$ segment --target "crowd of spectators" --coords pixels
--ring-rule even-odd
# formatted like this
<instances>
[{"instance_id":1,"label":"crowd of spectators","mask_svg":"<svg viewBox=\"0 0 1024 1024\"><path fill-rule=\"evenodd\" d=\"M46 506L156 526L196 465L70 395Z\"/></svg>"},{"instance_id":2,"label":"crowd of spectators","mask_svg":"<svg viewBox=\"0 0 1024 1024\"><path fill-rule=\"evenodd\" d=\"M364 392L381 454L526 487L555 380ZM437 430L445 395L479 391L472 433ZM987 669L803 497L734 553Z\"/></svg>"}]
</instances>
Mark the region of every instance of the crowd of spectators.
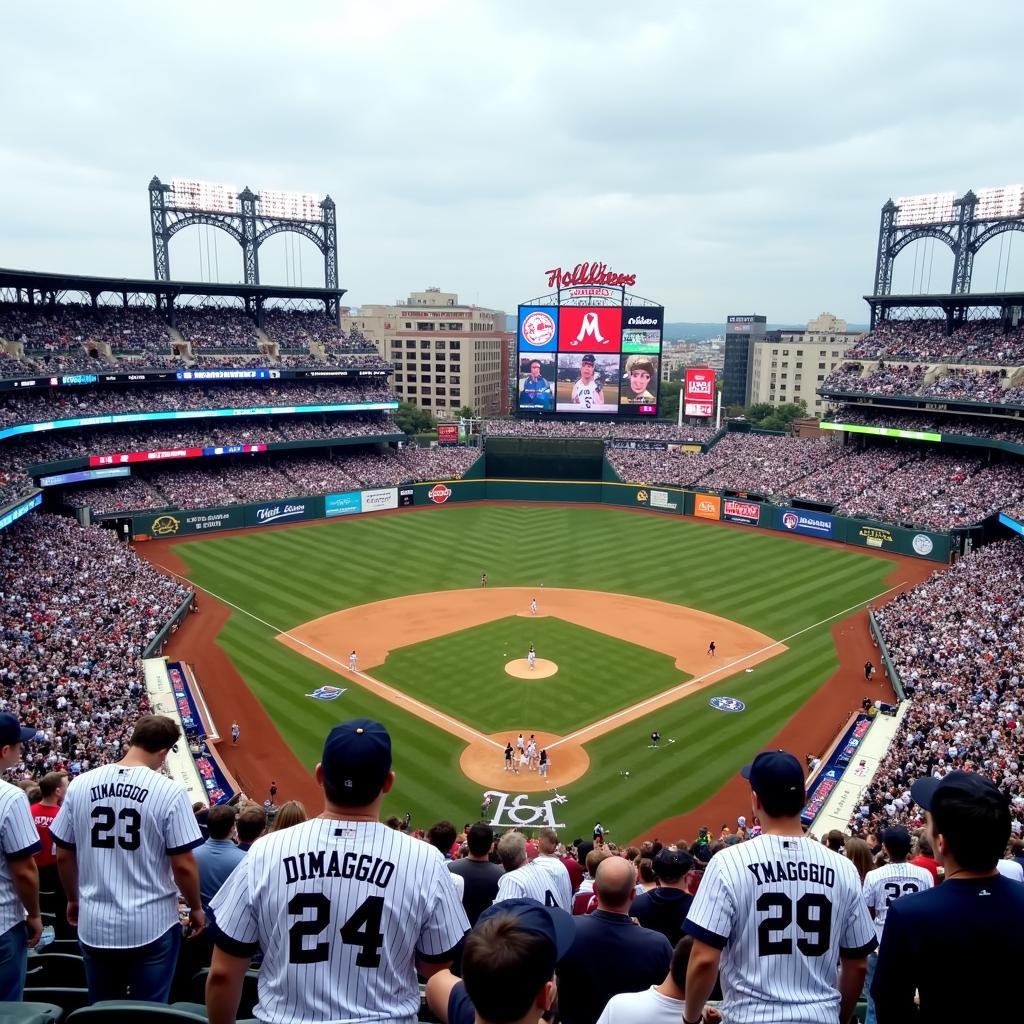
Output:
<instances>
[{"instance_id":1,"label":"crowd of spectators","mask_svg":"<svg viewBox=\"0 0 1024 1024\"><path fill-rule=\"evenodd\" d=\"M347 333L321 311L311 310L274 310L264 310L263 327L266 334L279 345L282 352L307 351L311 342L321 345L327 353L376 355L375 347L355 327Z\"/></svg>"},{"instance_id":2,"label":"crowd of spectators","mask_svg":"<svg viewBox=\"0 0 1024 1024\"><path fill-rule=\"evenodd\" d=\"M830 375L821 386L821 391L858 392L887 395L910 395L916 393L922 388L927 369L925 365L898 365L881 363L868 374L863 376L864 367L858 363L846 363Z\"/></svg>"},{"instance_id":3,"label":"crowd of spectators","mask_svg":"<svg viewBox=\"0 0 1024 1024\"><path fill-rule=\"evenodd\" d=\"M871 332L865 335L847 353L851 358L944 363L991 364L1012 366L1024 364L1024 327L1019 326L1004 333L1002 322L997 320L978 320L962 324L947 335L947 322L943 319L888 321L880 324Z\"/></svg>"},{"instance_id":4,"label":"crowd of spectators","mask_svg":"<svg viewBox=\"0 0 1024 1024\"><path fill-rule=\"evenodd\" d=\"M65 493L65 501L71 508L88 507L98 514L170 507L183 509L275 500L292 496L315 495L441 479L459 479L480 455L475 448L423 449L408 447L396 450L310 454L248 457L234 462L221 458L147 468L128 478L73 489Z\"/></svg>"},{"instance_id":5,"label":"crowd of spectators","mask_svg":"<svg viewBox=\"0 0 1024 1024\"><path fill-rule=\"evenodd\" d=\"M962 769L987 774L1010 796L1015 836L1024 832L1024 759L1022 755L1021 702L1024 679L1024 545L1015 539L993 543L961 559L953 567L936 572L929 580L874 612L895 668L913 701L887 754L865 792L850 827L860 833L876 832L880 826L899 822L916 827L924 818L909 798L910 782L917 778Z\"/></svg>"},{"instance_id":6,"label":"crowd of spectators","mask_svg":"<svg viewBox=\"0 0 1024 1024\"><path fill-rule=\"evenodd\" d=\"M66 766L71 776L121 756L135 718L148 709L139 655L188 596L188 590L142 561L110 531L81 527L73 519L33 513L6 530L0 548L0 638L0 708L37 727L37 739L25 752L27 767L36 776L58 764Z\"/></svg>"},{"instance_id":7,"label":"crowd of spectators","mask_svg":"<svg viewBox=\"0 0 1024 1024\"><path fill-rule=\"evenodd\" d=\"M825 419L836 423L868 425L894 429L935 433L952 436L979 437L1024 444L1024 427L1009 419L1003 420L987 417L962 415L958 416L911 412L903 413L893 410L873 407L867 410L854 406L843 406L828 413Z\"/></svg>"},{"instance_id":8,"label":"crowd of spectators","mask_svg":"<svg viewBox=\"0 0 1024 1024\"><path fill-rule=\"evenodd\" d=\"M504 418L483 420L482 434L493 436L541 436L588 439L592 438L665 441L671 443L704 443L717 433L712 422L693 425L685 424L681 426L663 421L607 422L587 421L573 422L551 419Z\"/></svg>"},{"instance_id":9,"label":"crowd of spectators","mask_svg":"<svg viewBox=\"0 0 1024 1024\"><path fill-rule=\"evenodd\" d=\"M190 308L176 312L174 324L184 339L192 343L194 349L200 350L213 349L224 349L246 351L256 351L258 338L256 324L250 316L241 310L221 308Z\"/></svg>"},{"instance_id":10,"label":"crowd of spectators","mask_svg":"<svg viewBox=\"0 0 1024 1024\"><path fill-rule=\"evenodd\" d=\"M137 353L141 352L167 356L170 352L170 331L157 310L151 307L137 306L133 307L98 307L90 327L90 335L92 339L109 343L113 352Z\"/></svg>"},{"instance_id":11,"label":"crowd of spectators","mask_svg":"<svg viewBox=\"0 0 1024 1024\"><path fill-rule=\"evenodd\" d=\"M168 411L186 411L210 409L266 407L376 401L395 401L395 396L385 382L367 380L365 384L344 384L327 381L279 380L265 383L191 383L121 389L97 388L36 393L29 391L5 392L0 399L0 427L29 423L87 416Z\"/></svg>"}]
</instances>

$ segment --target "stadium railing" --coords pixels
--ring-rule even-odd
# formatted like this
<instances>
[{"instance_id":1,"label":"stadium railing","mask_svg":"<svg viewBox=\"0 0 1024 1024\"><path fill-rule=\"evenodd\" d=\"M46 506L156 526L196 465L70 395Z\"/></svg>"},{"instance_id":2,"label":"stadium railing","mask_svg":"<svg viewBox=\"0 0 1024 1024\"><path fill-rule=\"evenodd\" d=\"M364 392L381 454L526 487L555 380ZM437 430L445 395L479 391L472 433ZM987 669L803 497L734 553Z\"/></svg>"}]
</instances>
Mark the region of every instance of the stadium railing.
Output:
<instances>
[{"instance_id":1,"label":"stadium railing","mask_svg":"<svg viewBox=\"0 0 1024 1024\"><path fill-rule=\"evenodd\" d=\"M880 628L872 610L868 609L869 624L873 638L879 649L882 662L887 675L900 702L906 701L906 693L899 674L892 661Z\"/></svg>"}]
</instances>

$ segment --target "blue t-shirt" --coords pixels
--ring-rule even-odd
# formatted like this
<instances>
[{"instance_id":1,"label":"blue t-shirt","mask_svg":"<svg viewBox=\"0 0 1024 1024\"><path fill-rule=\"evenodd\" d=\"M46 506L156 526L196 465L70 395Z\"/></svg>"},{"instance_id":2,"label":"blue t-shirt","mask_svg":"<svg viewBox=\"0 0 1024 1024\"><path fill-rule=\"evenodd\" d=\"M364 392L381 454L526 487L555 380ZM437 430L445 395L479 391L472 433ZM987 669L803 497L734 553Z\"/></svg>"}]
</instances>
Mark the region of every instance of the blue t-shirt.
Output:
<instances>
[{"instance_id":1,"label":"blue t-shirt","mask_svg":"<svg viewBox=\"0 0 1024 1024\"><path fill-rule=\"evenodd\" d=\"M209 839L195 850L194 854L199 873L201 901L204 908L208 906L210 901L246 854L233 841Z\"/></svg>"},{"instance_id":2,"label":"blue t-shirt","mask_svg":"<svg viewBox=\"0 0 1024 1024\"><path fill-rule=\"evenodd\" d=\"M930 890L900 898L888 908L871 991L879 1024L900 1024L912 1018L915 987L920 993L920 1024L948 1021L951 986L962 993L969 991L971 1003L977 1006L986 1020L1001 1021L1019 1019L1020 987L1018 971L1024 958L1024 885L998 875L979 879L951 879Z\"/></svg>"},{"instance_id":3,"label":"blue t-shirt","mask_svg":"<svg viewBox=\"0 0 1024 1024\"><path fill-rule=\"evenodd\" d=\"M549 383L545 378L541 377L536 380L529 376L524 382L521 394L522 404L529 404L546 406L550 404L552 391Z\"/></svg>"}]
</instances>

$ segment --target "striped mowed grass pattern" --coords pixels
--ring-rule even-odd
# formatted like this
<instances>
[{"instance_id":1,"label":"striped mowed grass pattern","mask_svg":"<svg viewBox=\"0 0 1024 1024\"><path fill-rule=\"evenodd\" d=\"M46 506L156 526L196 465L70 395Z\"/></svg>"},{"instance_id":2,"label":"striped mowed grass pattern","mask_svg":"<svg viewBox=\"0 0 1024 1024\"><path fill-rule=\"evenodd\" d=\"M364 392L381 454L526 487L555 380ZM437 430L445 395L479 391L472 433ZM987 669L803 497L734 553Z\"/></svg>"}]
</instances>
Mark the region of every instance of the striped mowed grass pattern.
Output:
<instances>
[{"instance_id":1,"label":"striped mowed grass pattern","mask_svg":"<svg viewBox=\"0 0 1024 1024\"><path fill-rule=\"evenodd\" d=\"M478 814L480 790L459 771L460 742L277 642L274 635L338 609L402 595L479 586L480 572L487 571L491 586L557 586L625 593L699 608L742 623L780 640L881 593L893 563L850 548L803 544L780 534L728 529L686 518L644 515L613 509L511 505L439 508L183 542L175 546L194 582L249 614L234 612L218 640L304 764L315 765L326 730L339 719L364 715L384 720L393 734L397 782L385 805L385 814L412 811L419 825L447 816L459 824ZM788 641L790 651L588 744L591 771L564 791L570 801L559 807L560 819L574 835L598 820L612 824L619 837L633 836L663 818L686 811L717 790L742 763L767 742L837 667L829 622ZM722 714L707 706L715 693L738 697L748 703L742 714ZM327 682L349 688L339 700L320 704L302 695ZM645 739L654 726L677 742L648 752ZM580 701L579 694L565 693L566 704ZM472 691L473 677L455 681Z\"/></svg>"}]
</instances>

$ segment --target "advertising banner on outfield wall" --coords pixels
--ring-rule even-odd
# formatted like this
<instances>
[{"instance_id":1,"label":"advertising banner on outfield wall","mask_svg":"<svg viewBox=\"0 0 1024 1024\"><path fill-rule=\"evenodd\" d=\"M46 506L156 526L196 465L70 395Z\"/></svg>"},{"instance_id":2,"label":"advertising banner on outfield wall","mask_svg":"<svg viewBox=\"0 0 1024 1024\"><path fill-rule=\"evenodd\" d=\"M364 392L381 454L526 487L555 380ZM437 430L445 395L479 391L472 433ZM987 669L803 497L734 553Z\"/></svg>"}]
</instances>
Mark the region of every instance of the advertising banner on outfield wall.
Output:
<instances>
[{"instance_id":1,"label":"advertising banner on outfield wall","mask_svg":"<svg viewBox=\"0 0 1024 1024\"><path fill-rule=\"evenodd\" d=\"M397 488L365 490L361 492L361 511L370 512L386 509L393 509L398 507L398 492Z\"/></svg>"},{"instance_id":2,"label":"advertising banner on outfield wall","mask_svg":"<svg viewBox=\"0 0 1024 1024\"><path fill-rule=\"evenodd\" d=\"M325 500L325 513L327 517L334 517L359 513L362 509L359 491L353 491L326 495Z\"/></svg>"},{"instance_id":3,"label":"advertising banner on outfield wall","mask_svg":"<svg viewBox=\"0 0 1024 1024\"><path fill-rule=\"evenodd\" d=\"M261 526L321 518L324 514L324 504L322 496L315 498L300 498L247 506L244 511L245 526Z\"/></svg>"},{"instance_id":4,"label":"advertising banner on outfield wall","mask_svg":"<svg viewBox=\"0 0 1024 1024\"><path fill-rule=\"evenodd\" d=\"M649 507L653 510L658 510L668 512L678 512L680 495L664 490L652 488L650 492L650 503Z\"/></svg>"},{"instance_id":5,"label":"advertising banner on outfield wall","mask_svg":"<svg viewBox=\"0 0 1024 1024\"><path fill-rule=\"evenodd\" d=\"M398 503L400 507L410 507L415 505L415 491L412 487L398 488Z\"/></svg>"},{"instance_id":6,"label":"advertising banner on outfield wall","mask_svg":"<svg viewBox=\"0 0 1024 1024\"><path fill-rule=\"evenodd\" d=\"M845 519L845 540L849 544L906 554L938 561L947 561L949 553L949 535L910 529L880 522Z\"/></svg>"},{"instance_id":7,"label":"advertising banner on outfield wall","mask_svg":"<svg viewBox=\"0 0 1024 1024\"><path fill-rule=\"evenodd\" d=\"M723 500L721 516L723 520L754 526L759 525L761 510L761 505L757 502L728 498Z\"/></svg>"},{"instance_id":8,"label":"advertising banner on outfield wall","mask_svg":"<svg viewBox=\"0 0 1024 1024\"><path fill-rule=\"evenodd\" d=\"M833 540L833 517L827 514L787 508L776 508L774 526L778 530Z\"/></svg>"},{"instance_id":9,"label":"advertising banner on outfield wall","mask_svg":"<svg viewBox=\"0 0 1024 1024\"><path fill-rule=\"evenodd\" d=\"M215 508L148 515L133 516L133 536L151 537L155 539L227 529L243 528L245 524L241 506L228 508Z\"/></svg>"},{"instance_id":10,"label":"advertising banner on outfield wall","mask_svg":"<svg viewBox=\"0 0 1024 1024\"><path fill-rule=\"evenodd\" d=\"M720 518L722 500L720 496L707 494L698 492L695 496L694 515L701 518L716 520Z\"/></svg>"}]
</instances>

